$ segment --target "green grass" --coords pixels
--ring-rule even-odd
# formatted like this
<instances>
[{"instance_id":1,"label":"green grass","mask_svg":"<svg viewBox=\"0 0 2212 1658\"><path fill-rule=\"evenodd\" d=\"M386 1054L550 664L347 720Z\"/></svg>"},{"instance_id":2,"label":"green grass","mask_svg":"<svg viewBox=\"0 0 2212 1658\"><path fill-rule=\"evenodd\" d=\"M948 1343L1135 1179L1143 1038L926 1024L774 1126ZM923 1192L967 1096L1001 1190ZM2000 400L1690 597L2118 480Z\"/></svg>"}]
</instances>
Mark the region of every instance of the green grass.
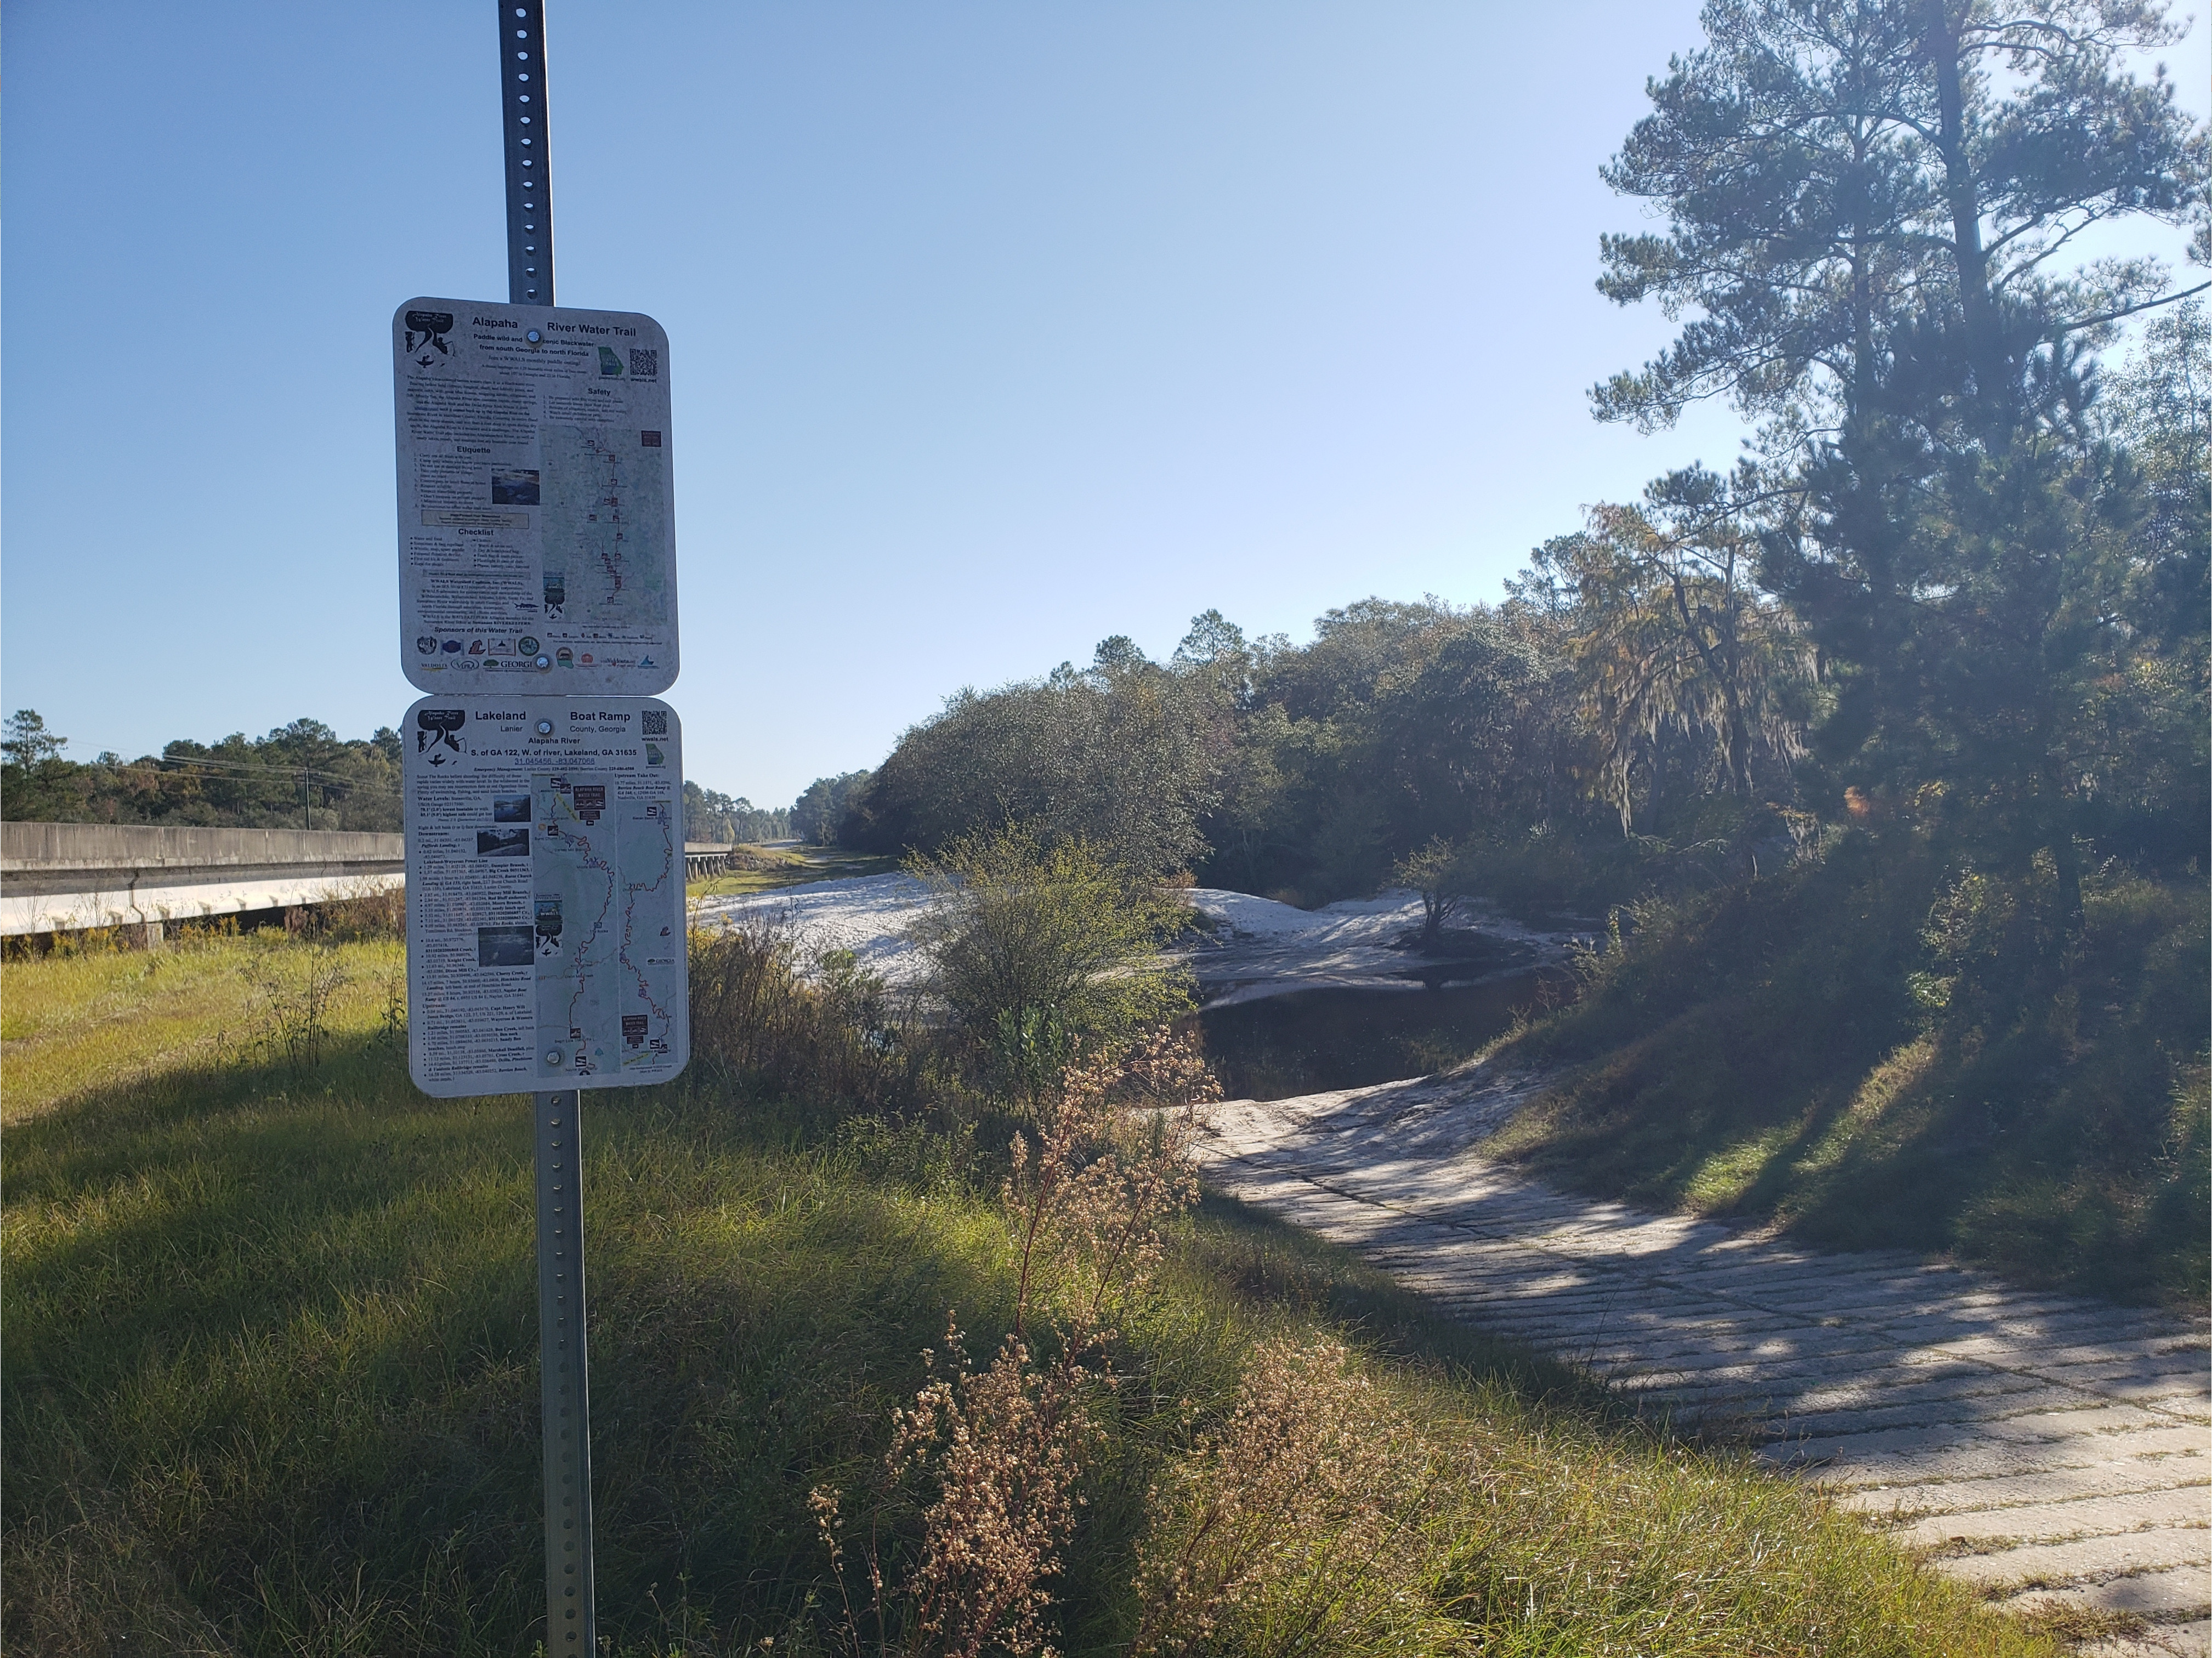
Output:
<instances>
[{"instance_id":1,"label":"green grass","mask_svg":"<svg viewBox=\"0 0 2212 1658\"><path fill-rule=\"evenodd\" d=\"M433 1102L413 1091L380 1015L394 945L351 944L329 1057L299 1073L253 1054L254 1017L238 969L249 940L155 957L120 955L0 966L9 1026L1 1053L9 1170L4 1211L4 1641L25 1654L528 1654L540 1588L530 1132L520 1099ZM808 1488L871 1467L951 1308L986 1352L1012 1310L1006 1237L963 1143L734 1099L703 1072L688 1084L590 1099L585 1116L602 1628L628 1653L818 1649L825 1567L804 1505ZM1723 1449L1676 1443L1622 1418L1585 1378L1443 1318L1339 1250L1212 1201L1177 1230L1158 1293L1124 1335L1108 1441L1058 1594L1067 1651L1110 1653L1132 1627L1128 1576L1152 1479L1227 1402L1252 1341L1268 1333L1343 1332L1428 1433L1469 1448L1481 1475L1442 1503L1425 1557L1425 1634L1393 1653L2027 1655L2055 1651L1796 1487Z\"/></svg>"},{"instance_id":2,"label":"green grass","mask_svg":"<svg viewBox=\"0 0 2212 1658\"><path fill-rule=\"evenodd\" d=\"M744 896L822 880L869 876L893 872L900 866L896 859L848 852L837 847L742 847L745 861L754 866L737 869L687 884L687 898Z\"/></svg>"},{"instance_id":3,"label":"green grass","mask_svg":"<svg viewBox=\"0 0 2212 1658\"><path fill-rule=\"evenodd\" d=\"M2207 973L2205 895L2201 882L2166 884L2112 873L2088 885L2085 934L2063 949L2018 926L2002 938L1970 924L1929 869L1846 846L1825 865L1654 911L1582 999L1499 1045L1498 1057L1557 1071L1559 1080L1486 1148L1588 1193L1771 1224L1816 1247L1903 1248L1978 1261L2023 1283L2200 1308L2207 1289Z\"/></svg>"}]
</instances>

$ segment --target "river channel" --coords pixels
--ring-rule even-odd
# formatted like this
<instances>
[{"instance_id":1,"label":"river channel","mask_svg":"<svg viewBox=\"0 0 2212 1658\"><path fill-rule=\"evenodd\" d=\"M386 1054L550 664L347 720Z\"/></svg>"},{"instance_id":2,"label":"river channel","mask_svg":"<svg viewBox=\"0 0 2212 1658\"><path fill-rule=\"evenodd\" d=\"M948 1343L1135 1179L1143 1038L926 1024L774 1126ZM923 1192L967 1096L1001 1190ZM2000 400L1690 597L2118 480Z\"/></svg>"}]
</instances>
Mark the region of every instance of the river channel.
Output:
<instances>
[{"instance_id":1,"label":"river channel","mask_svg":"<svg viewBox=\"0 0 2212 1658\"><path fill-rule=\"evenodd\" d=\"M1510 1028L1516 1008L1534 1011L1546 999L1565 993L1572 976L1559 968L1547 968L1437 989L1326 988L1289 993L1206 1010L1192 1018L1229 1097L1270 1100L1420 1076L1458 1064Z\"/></svg>"}]
</instances>

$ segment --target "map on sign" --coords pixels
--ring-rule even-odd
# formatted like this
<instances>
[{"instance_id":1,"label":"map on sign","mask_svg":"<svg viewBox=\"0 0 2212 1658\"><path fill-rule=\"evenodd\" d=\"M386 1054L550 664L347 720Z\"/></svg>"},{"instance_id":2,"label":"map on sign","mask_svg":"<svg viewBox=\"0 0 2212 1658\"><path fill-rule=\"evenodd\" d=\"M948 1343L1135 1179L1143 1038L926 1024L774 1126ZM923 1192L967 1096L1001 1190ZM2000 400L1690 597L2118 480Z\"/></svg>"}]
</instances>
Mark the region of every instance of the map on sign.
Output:
<instances>
[{"instance_id":1,"label":"map on sign","mask_svg":"<svg viewBox=\"0 0 2212 1658\"><path fill-rule=\"evenodd\" d=\"M672 572L662 553L668 515L665 451L640 448L611 428L549 424L540 428L543 540L546 551L541 595L547 623L564 622L597 630L664 629L668 622ZM555 568L556 556L566 559L565 568Z\"/></svg>"},{"instance_id":2,"label":"map on sign","mask_svg":"<svg viewBox=\"0 0 2212 1658\"><path fill-rule=\"evenodd\" d=\"M509 696L423 700L410 710L404 732L403 774L407 853L410 1074L427 1093L444 1096L661 1082L679 1072L689 1057L680 732L673 710L651 699Z\"/></svg>"},{"instance_id":3,"label":"map on sign","mask_svg":"<svg viewBox=\"0 0 2212 1658\"><path fill-rule=\"evenodd\" d=\"M670 919L664 896L684 886L684 865L678 823L665 800L611 799L607 784L587 772L538 774L533 780L537 837L532 852L537 1020L541 1076L562 1084L612 1070L665 1074L669 1029L684 995L683 918Z\"/></svg>"},{"instance_id":4,"label":"map on sign","mask_svg":"<svg viewBox=\"0 0 2212 1658\"><path fill-rule=\"evenodd\" d=\"M659 325L644 315L419 298L403 304L392 319L399 525L402 662L410 680L423 691L459 694L653 695L673 683L678 666L667 339Z\"/></svg>"}]
</instances>

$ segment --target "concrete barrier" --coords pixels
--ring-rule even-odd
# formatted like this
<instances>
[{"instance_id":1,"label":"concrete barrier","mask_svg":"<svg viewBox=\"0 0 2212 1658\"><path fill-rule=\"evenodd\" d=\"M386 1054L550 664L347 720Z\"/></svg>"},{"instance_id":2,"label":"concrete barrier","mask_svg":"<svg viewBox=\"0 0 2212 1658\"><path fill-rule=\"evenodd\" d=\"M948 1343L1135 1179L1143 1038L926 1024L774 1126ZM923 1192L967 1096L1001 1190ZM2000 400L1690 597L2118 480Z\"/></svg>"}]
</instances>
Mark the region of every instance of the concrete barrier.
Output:
<instances>
[{"instance_id":1,"label":"concrete barrier","mask_svg":"<svg viewBox=\"0 0 2212 1658\"><path fill-rule=\"evenodd\" d=\"M123 926L144 926L149 942L158 941L164 923L326 902L393 890L404 884L404 836L391 833L14 822L0 823L0 936Z\"/></svg>"}]
</instances>

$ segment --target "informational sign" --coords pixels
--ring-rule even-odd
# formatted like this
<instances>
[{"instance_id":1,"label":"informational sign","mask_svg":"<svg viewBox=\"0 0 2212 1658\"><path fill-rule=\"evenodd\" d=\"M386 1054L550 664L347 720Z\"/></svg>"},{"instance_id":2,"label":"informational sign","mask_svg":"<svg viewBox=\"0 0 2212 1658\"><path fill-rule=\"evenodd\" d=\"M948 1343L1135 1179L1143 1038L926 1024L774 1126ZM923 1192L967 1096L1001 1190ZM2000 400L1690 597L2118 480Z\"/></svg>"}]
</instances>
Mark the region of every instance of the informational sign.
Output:
<instances>
[{"instance_id":1,"label":"informational sign","mask_svg":"<svg viewBox=\"0 0 2212 1658\"><path fill-rule=\"evenodd\" d=\"M422 1090L436 1097L636 1085L675 1077L689 1059L679 722L667 705L651 699L514 695L423 698L410 709L403 729L410 1074Z\"/></svg>"},{"instance_id":2,"label":"informational sign","mask_svg":"<svg viewBox=\"0 0 2212 1658\"><path fill-rule=\"evenodd\" d=\"M407 301L393 315L402 662L410 682L426 692L498 695L526 690L569 695L652 695L667 689L678 677L678 624L667 338L657 323L642 314L420 298Z\"/></svg>"}]
</instances>

